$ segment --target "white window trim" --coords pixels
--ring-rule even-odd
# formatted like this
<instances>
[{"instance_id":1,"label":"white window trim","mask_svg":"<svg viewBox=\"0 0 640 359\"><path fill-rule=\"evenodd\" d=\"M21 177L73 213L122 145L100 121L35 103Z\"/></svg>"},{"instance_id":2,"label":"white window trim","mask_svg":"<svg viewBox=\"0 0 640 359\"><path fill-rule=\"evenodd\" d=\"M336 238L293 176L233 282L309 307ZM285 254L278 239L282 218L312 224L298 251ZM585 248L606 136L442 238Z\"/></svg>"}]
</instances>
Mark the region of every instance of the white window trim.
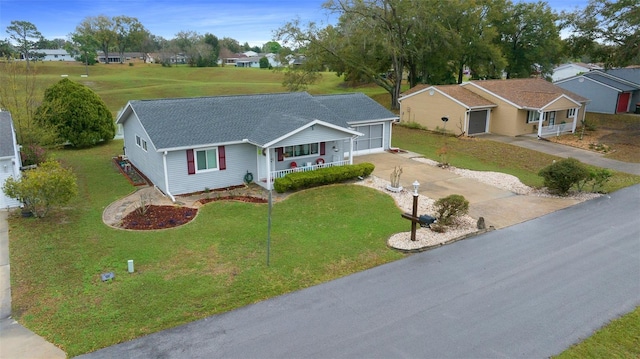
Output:
<instances>
[{"instance_id":1,"label":"white window trim","mask_svg":"<svg viewBox=\"0 0 640 359\"><path fill-rule=\"evenodd\" d=\"M527 117L527 123L538 123L541 115L540 112L533 110L528 110ZM535 114L537 115L532 115Z\"/></svg>"},{"instance_id":2,"label":"white window trim","mask_svg":"<svg viewBox=\"0 0 640 359\"><path fill-rule=\"evenodd\" d=\"M210 147L208 148L203 148L195 150L194 151L194 162L195 172L198 173L205 173L210 172L219 171L220 165L220 159L218 147ZM210 168L204 169L202 170L198 169L198 152L206 152L211 150L215 150L216 162L216 168Z\"/></svg>"},{"instance_id":3,"label":"white window trim","mask_svg":"<svg viewBox=\"0 0 640 359\"><path fill-rule=\"evenodd\" d=\"M136 134L135 137L136 146L140 148L144 151L146 152L148 151L147 142L147 141L141 138L142 137Z\"/></svg>"},{"instance_id":4,"label":"white window trim","mask_svg":"<svg viewBox=\"0 0 640 359\"><path fill-rule=\"evenodd\" d=\"M567 118L571 118L575 116L576 115L577 109L576 108L572 108L567 110L567 114L566 116Z\"/></svg>"}]
</instances>

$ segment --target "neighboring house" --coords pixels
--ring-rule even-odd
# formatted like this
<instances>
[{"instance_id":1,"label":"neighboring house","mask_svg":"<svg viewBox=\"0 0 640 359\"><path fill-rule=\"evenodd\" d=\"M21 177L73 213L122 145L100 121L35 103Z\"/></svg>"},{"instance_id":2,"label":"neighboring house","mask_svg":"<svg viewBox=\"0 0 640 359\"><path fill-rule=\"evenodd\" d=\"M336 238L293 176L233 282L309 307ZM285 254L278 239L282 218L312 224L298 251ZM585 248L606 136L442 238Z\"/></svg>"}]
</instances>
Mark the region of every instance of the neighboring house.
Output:
<instances>
[{"instance_id":1,"label":"neighboring house","mask_svg":"<svg viewBox=\"0 0 640 359\"><path fill-rule=\"evenodd\" d=\"M133 165L146 175L160 190L172 198L177 195L239 185L251 176L260 185L270 190L274 179L294 171L311 170L321 167L351 164L353 155L381 152L390 148L391 124L398 119L395 115L364 94L359 93L339 95L313 96L305 92L291 93L129 101L115 122L123 125L125 154Z\"/></svg>"},{"instance_id":2,"label":"neighboring house","mask_svg":"<svg viewBox=\"0 0 640 359\"><path fill-rule=\"evenodd\" d=\"M123 57L116 51L109 53L108 58L108 63L114 63L137 62L143 62L146 57L144 53L138 52L127 52L123 53ZM103 63L107 63L107 59L106 59L103 51L98 51L98 62Z\"/></svg>"},{"instance_id":3,"label":"neighboring house","mask_svg":"<svg viewBox=\"0 0 640 359\"><path fill-rule=\"evenodd\" d=\"M602 71L597 70L555 82L556 85L590 99L591 101L587 107L587 111L592 112L611 114L619 113L634 112L637 104L640 103L640 69L618 69L614 70Z\"/></svg>"},{"instance_id":4,"label":"neighboring house","mask_svg":"<svg viewBox=\"0 0 640 359\"><path fill-rule=\"evenodd\" d=\"M250 56L242 58L235 58L235 67L245 67L260 68L260 60L264 57L266 57L271 67L280 67L281 65L277 59L277 55L272 53L265 54L258 54L255 56Z\"/></svg>"},{"instance_id":5,"label":"neighboring house","mask_svg":"<svg viewBox=\"0 0 640 359\"><path fill-rule=\"evenodd\" d=\"M575 63L568 63L557 66L553 69L552 80L554 82L581 74L586 73L593 70L600 70L603 68L600 66L595 64Z\"/></svg>"},{"instance_id":6,"label":"neighboring house","mask_svg":"<svg viewBox=\"0 0 640 359\"><path fill-rule=\"evenodd\" d=\"M71 62L75 61L74 57L69 54L66 50L62 49L36 49L31 52L30 61L67 61ZM20 54L20 59L24 60L23 54ZM35 56L39 54L41 56Z\"/></svg>"},{"instance_id":7,"label":"neighboring house","mask_svg":"<svg viewBox=\"0 0 640 359\"><path fill-rule=\"evenodd\" d=\"M16 136L10 112L0 110L0 189L7 179L11 177L18 179L20 178L21 159L20 158L19 147L16 140ZM0 208L20 207L21 203L15 199L6 196L2 190L0 190Z\"/></svg>"},{"instance_id":8,"label":"neighboring house","mask_svg":"<svg viewBox=\"0 0 640 359\"><path fill-rule=\"evenodd\" d=\"M563 132L575 131L577 122L584 118L584 109L588 99L556 86L542 79L530 78L526 79L491 80L466 82L458 85L419 85L402 94L400 101L400 122L415 122L431 130L445 130L451 132L459 132L471 135L490 133L514 136L529 134L536 134L541 137L547 135Z\"/></svg>"}]
</instances>

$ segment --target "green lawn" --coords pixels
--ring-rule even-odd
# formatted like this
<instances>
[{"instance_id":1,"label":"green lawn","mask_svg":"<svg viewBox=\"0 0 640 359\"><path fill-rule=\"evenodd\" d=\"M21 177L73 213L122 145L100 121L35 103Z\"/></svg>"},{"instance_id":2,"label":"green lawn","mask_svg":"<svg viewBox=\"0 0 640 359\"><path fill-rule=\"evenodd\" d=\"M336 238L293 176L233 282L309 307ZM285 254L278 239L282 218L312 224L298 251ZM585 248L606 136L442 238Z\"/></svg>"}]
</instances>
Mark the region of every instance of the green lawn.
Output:
<instances>
[{"instance_id":1,"label":"green lawn","mask_svg":"<svg viewBox=\"0 0 640 359\"><path fill-rule=\"evenodd\" d=\"M371 189L353 185L337 185L300 192L274 207L270 268L266 266L266 205L229 202L214 202L203 207L193 222L180 228L154 232L136 232L111 229L101 222L101 213L107 205L135 190L113 167L110 157L121 154L122 141L113 142L88 150L59 150L52 154L72 168L78 177L79 197L68 207L43 220L10 217L10 243L13 315L19 322L61 347L72 356L171 327L402 258L400 254L386 248L385 241L391 234L407 230L407 224L390 197ZM114 114L130 100L138 99L274 92L283 92L281 73L258 69L163 67L156 65L97 65L90 68L90 77L80 78L85 70L81 64L38 63L39 91L59 80L62 74L87 85L99 94ZM479 140L463 140L396 126L393 135L393 145L438 159L437 151L446 143L450 163L457 167L505 172L515 175L528 185L541 186L537 171L557 158L508 145ZM355 89L346 88L334 74L326 73L318 84L310 86L308 92L316 94L362 91L387 107L389 96L377 86L366 86ZM606 189L611 191L640 181L640 177L616 174ZM99 277L104 272L115 272L115 282L102 283ZM126 272L128 259L135 260L136 274Z\"/></svg>"},{"instance_id":2,"label":"green lawn","mask_svg":"<svg viewBox=\"0 0 640 359\"><path fill-rule=\"evenodd\" d=\"M121 140L92 149L59 151L54 155L73 168L78 177L80 193L76 201L67 208L41 220L10 217L10 249L12 272L13 315L19 322L62 348L73 356L228 310L330 280L401 258L401 254L386 247L386 239L394 233L408 229L391 197L370 188L354 185L335 185L296 193L274 206L272 218L271 265L266 267L267 205L235 202L214 202L202 207L193 222L179 228L150 232L123 231L107 227L101 220L102 211L112 201L134 190L110 162L110 156L122 148ZM115 272L114 282L101 283L100 273ZM127 259L134 259L136 274L127 274Z\"/></svg>"},{"instance_id":3,"label":"green lawn","mask_svg":"<svg viewBox=\"0 0 640 359\"><path fill-rule=\"evenodd\" d=\"M562 359L581 358L640 358L640 307L637 307L634 311L622 317L611 322L606 326L597 331L590 337L566 350L555 358Z\"/></svg>"}]
</instances>

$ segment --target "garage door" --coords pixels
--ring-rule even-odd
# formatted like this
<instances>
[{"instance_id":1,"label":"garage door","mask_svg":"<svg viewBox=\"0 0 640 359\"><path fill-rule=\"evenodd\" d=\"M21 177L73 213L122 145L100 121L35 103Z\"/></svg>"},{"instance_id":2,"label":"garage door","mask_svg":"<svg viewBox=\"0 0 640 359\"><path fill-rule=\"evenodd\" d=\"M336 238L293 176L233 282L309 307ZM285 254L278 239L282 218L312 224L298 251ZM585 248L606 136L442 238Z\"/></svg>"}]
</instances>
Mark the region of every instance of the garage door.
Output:
<instances>
[{"instance_id":1,"label":"garage door","mask_svg":"<svg viewBox=\"0 0 640 359\"><path fill-rule=\"evenodd\" d=\"M358 137L354 142L354 148L355 154L363 154L377 152L382 152L384 149L383 140L383 136L384 124L370 124L372 125L355 126L354 129L356 131L364 134L364 136Z\"/></svg>"},{"instance_id":2,"label":"garage door","mask_svg":"<svg viewBox=\"0 0 640 359\"><path fill-rule=\"evenodd\" d=\"M480 111L474 111L470 112L469 124L468 129L468 134L470 135L484 133L487 131L487 110Z\"/></svg>"}]
</instances>

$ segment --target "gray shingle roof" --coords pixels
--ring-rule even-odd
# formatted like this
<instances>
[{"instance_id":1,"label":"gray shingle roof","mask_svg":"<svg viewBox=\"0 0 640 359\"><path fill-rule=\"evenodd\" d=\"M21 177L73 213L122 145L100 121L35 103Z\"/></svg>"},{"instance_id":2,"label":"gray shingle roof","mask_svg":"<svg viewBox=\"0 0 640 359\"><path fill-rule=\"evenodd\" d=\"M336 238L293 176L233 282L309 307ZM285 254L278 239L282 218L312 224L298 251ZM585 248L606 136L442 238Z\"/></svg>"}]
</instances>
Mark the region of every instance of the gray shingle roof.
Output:
<instances>
[{"instance_id":1,"label":"gray shingle roof","mask_svg":"<svg viewBox=\"0 0 640 359\"><path fill-rule=\"evenodd\" d=\"M617 89L621 91L633 91L639 89L636 87L634 87L620 81L601 75L597 73L586 73L583 75L603 84L610 86Z\"/></svg>"},{"instance_id":2,"label":"gray shingle roof","mask_svg":"<svg viewBox=\"0 0 640 359\"><path fill-rule=\"evenodd\" d=\"M605 71L606 73L617 77L634 83L640 85L640 68L628 68L610 69Z\"/></svg>"},{"instance_id":3,"label":"gray shingle roof","mask_svg":"<svg viewBox=\"0 0 640 359\"><path fill-rule=\"evenodd\" d=\"M343 127L348 127L348 122L354 119L361 120L366 116L375 116L369 119L388 119L396 116L372 100L373 106L360 96L339 95L314 97L305 92L289 93L169 99L129 101L129 104L140 120L156 149L167 149L241 141L246 139L255 144L262 145L287 134L315 120L319 120ZM362 113L356 116L354 108L363 107Z\"/></svg>"},{"instance_id":4,"label":"gray shingle roof","mask_svg":"<svg viewBox=\"0 0 640 359\"><path fill-rule=\"evenodd\" d=\"M0 111L0 157L11 157L15 155L15 151L13 134L12 127L12 118L10 113L6 111Z\"/></svg>"},{"instance_id":5,"label":"gray shingle roof","mask_svg":"<svg viewBox=\"0 0 640 359\"><path fill-rule=\"evenodd\" d=\"M391 112L363 93L349 93L351 94L329 95L314 96L315 99L333 111L342 115L350 125L359 122L384 119L395 119L399 117Z\"/></svg>"}]
</instances>

